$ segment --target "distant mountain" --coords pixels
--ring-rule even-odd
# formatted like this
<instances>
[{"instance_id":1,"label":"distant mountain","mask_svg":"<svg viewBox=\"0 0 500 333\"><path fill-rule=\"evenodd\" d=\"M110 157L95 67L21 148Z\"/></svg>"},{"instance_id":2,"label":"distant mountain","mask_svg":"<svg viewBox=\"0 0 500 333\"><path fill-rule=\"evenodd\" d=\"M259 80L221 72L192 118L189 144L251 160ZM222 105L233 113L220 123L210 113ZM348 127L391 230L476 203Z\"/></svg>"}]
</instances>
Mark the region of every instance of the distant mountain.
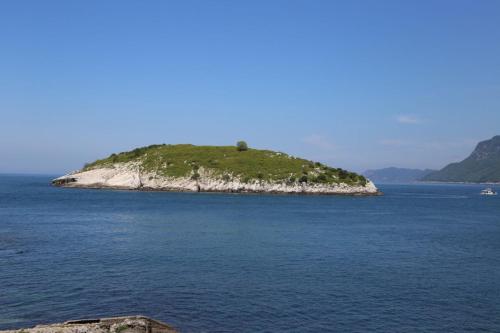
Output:
<instances>
[{"instance_id":1,"label":"distant mountain","mask_svg":"<svg viewBox=\"0 0 500 333\"><path fill-rule=\"evenodd\" d=\"M428 181L457 182L473 182L477 183L484 182L500 182L500 136L495 136L492 139L480 142L470 156L461 162L449 164L449 165L440 170L427 175L421 180Z\"/></svg>"},{"instance_id":2,"label":"distant mountain","mask_svg":"<svg viewBox=\"0 0 500 333\"><path fill-rule=\"evenodd\" d=\"M402 168L391 167L387 168L372 170L366 170L363 174L374 182L377 183L408 183L415 182L426 176L431 173L435 172L437 170L425 169L424 170L418 169L414 169Z\"/></svg>"}]
</instances>

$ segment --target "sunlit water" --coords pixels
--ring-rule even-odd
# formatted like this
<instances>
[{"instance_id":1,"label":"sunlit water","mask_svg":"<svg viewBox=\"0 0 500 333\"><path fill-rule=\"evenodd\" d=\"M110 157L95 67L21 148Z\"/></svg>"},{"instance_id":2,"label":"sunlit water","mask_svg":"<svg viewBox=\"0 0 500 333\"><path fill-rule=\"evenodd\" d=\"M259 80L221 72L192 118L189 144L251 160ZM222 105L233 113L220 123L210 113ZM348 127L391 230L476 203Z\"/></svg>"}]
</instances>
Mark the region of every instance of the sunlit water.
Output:
<instances>
[{"instance_id":1,"label":"sunlit water","mask_svg":"<svg viewBox=\"0 0 500 333\"><path fill-rule=\"evenodd\" d=\"M137 314L143 314L170 323L185 332L421 332L500 331L500 197L478 196L481 186L461 185L433 185L381 186L386 195L378 197L293 196L166 193L65 189L49 187L50 176L0 176L0 330L71 319Z\"/></svg>"}]
</instances>

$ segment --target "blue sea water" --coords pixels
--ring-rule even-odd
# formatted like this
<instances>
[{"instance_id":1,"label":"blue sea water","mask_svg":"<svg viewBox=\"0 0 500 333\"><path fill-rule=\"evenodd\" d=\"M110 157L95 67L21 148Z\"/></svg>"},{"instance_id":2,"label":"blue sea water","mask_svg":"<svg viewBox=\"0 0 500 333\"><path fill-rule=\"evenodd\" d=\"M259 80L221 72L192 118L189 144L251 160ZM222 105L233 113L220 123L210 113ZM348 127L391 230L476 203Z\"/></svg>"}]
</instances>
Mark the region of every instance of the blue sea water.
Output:
<instances>
[{"instance_id":1,"label":"blue sea water","mask_svg":"<svg viewBox=\"0 0 500 333\"><path fill-rule=\"evenodd\" d=\"M482 197L477 194L482 187L470 185L383 185L384 196L368 197L203 194L66 189L50 187L48 176L6 176L0 176L0 330L73 319L142 314L170 323L185 332L500 332L500 197Z\"/></svg>"}]
</instances>

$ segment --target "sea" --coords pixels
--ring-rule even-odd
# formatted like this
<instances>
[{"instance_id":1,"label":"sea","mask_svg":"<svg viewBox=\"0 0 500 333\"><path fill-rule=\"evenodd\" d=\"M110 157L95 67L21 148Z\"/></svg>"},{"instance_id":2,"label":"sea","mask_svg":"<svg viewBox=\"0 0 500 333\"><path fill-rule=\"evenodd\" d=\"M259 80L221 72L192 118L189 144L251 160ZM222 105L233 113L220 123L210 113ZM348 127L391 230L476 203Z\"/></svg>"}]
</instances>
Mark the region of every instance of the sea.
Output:
<instances>
[{"instance_id":1,"label":"sea","mask_svg":"<svg viewBox=\"0 0 500 333\"><path fill-rule=\"evenodd\" d=\"M369 197L148 192L57 188L50 185L51 176L0 175L0 330L78 319L141 314L168 323L182 332L500 332L500 196L479 196L482 185L421 184L417 185L379 185L385 195Z\"/></svg>"}]
</instances>

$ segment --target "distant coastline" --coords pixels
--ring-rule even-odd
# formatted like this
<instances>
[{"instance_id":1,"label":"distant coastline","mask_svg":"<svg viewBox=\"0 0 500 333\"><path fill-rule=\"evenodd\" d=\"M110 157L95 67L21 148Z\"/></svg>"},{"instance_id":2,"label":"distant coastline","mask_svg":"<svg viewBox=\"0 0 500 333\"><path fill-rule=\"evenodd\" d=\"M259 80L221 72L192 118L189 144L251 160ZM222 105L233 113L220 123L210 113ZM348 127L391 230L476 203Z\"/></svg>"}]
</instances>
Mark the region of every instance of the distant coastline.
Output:
<instances>
[{"instance_id":1,"label":"distant coastline","mask_svg":"<svg viewBox=\"0 0 500 333\"><path fill-rule=\"evenodd\" d=\"M500 136L495 136L491 139L479 142L471 154L465 159L460 162L449 164L440 170L431 173L421 178L420 181L431 181L446 182L495 184L500 182Z\"/></svg>"},{"instance_id":2,"label":"distant coastline","mask_svg":"<svg viewBox=\"0 0 500 333\"><path fill-rule=\"evenodd\" d=\"M407 184L416 182L425 176L437 170L425 169L416 169L393 167L386 167L388 168L376 169L368 169L362 174L376 183L383 184L389 184L394 183Z\"/></svg>"},{"instance_id":3,"label":"distant coastline","mask_svg":"<svg viewBox=\"0 0 500 333\"><path fill-rule=\"evenodd\" d=\"M418 184L445 184L443 185L450 184L454 184L473 185L500 185L500 182L464 182L454 181L456 182L450 181L430 181L423 180L415 182Z\"/></svg>"}]
</instances>

